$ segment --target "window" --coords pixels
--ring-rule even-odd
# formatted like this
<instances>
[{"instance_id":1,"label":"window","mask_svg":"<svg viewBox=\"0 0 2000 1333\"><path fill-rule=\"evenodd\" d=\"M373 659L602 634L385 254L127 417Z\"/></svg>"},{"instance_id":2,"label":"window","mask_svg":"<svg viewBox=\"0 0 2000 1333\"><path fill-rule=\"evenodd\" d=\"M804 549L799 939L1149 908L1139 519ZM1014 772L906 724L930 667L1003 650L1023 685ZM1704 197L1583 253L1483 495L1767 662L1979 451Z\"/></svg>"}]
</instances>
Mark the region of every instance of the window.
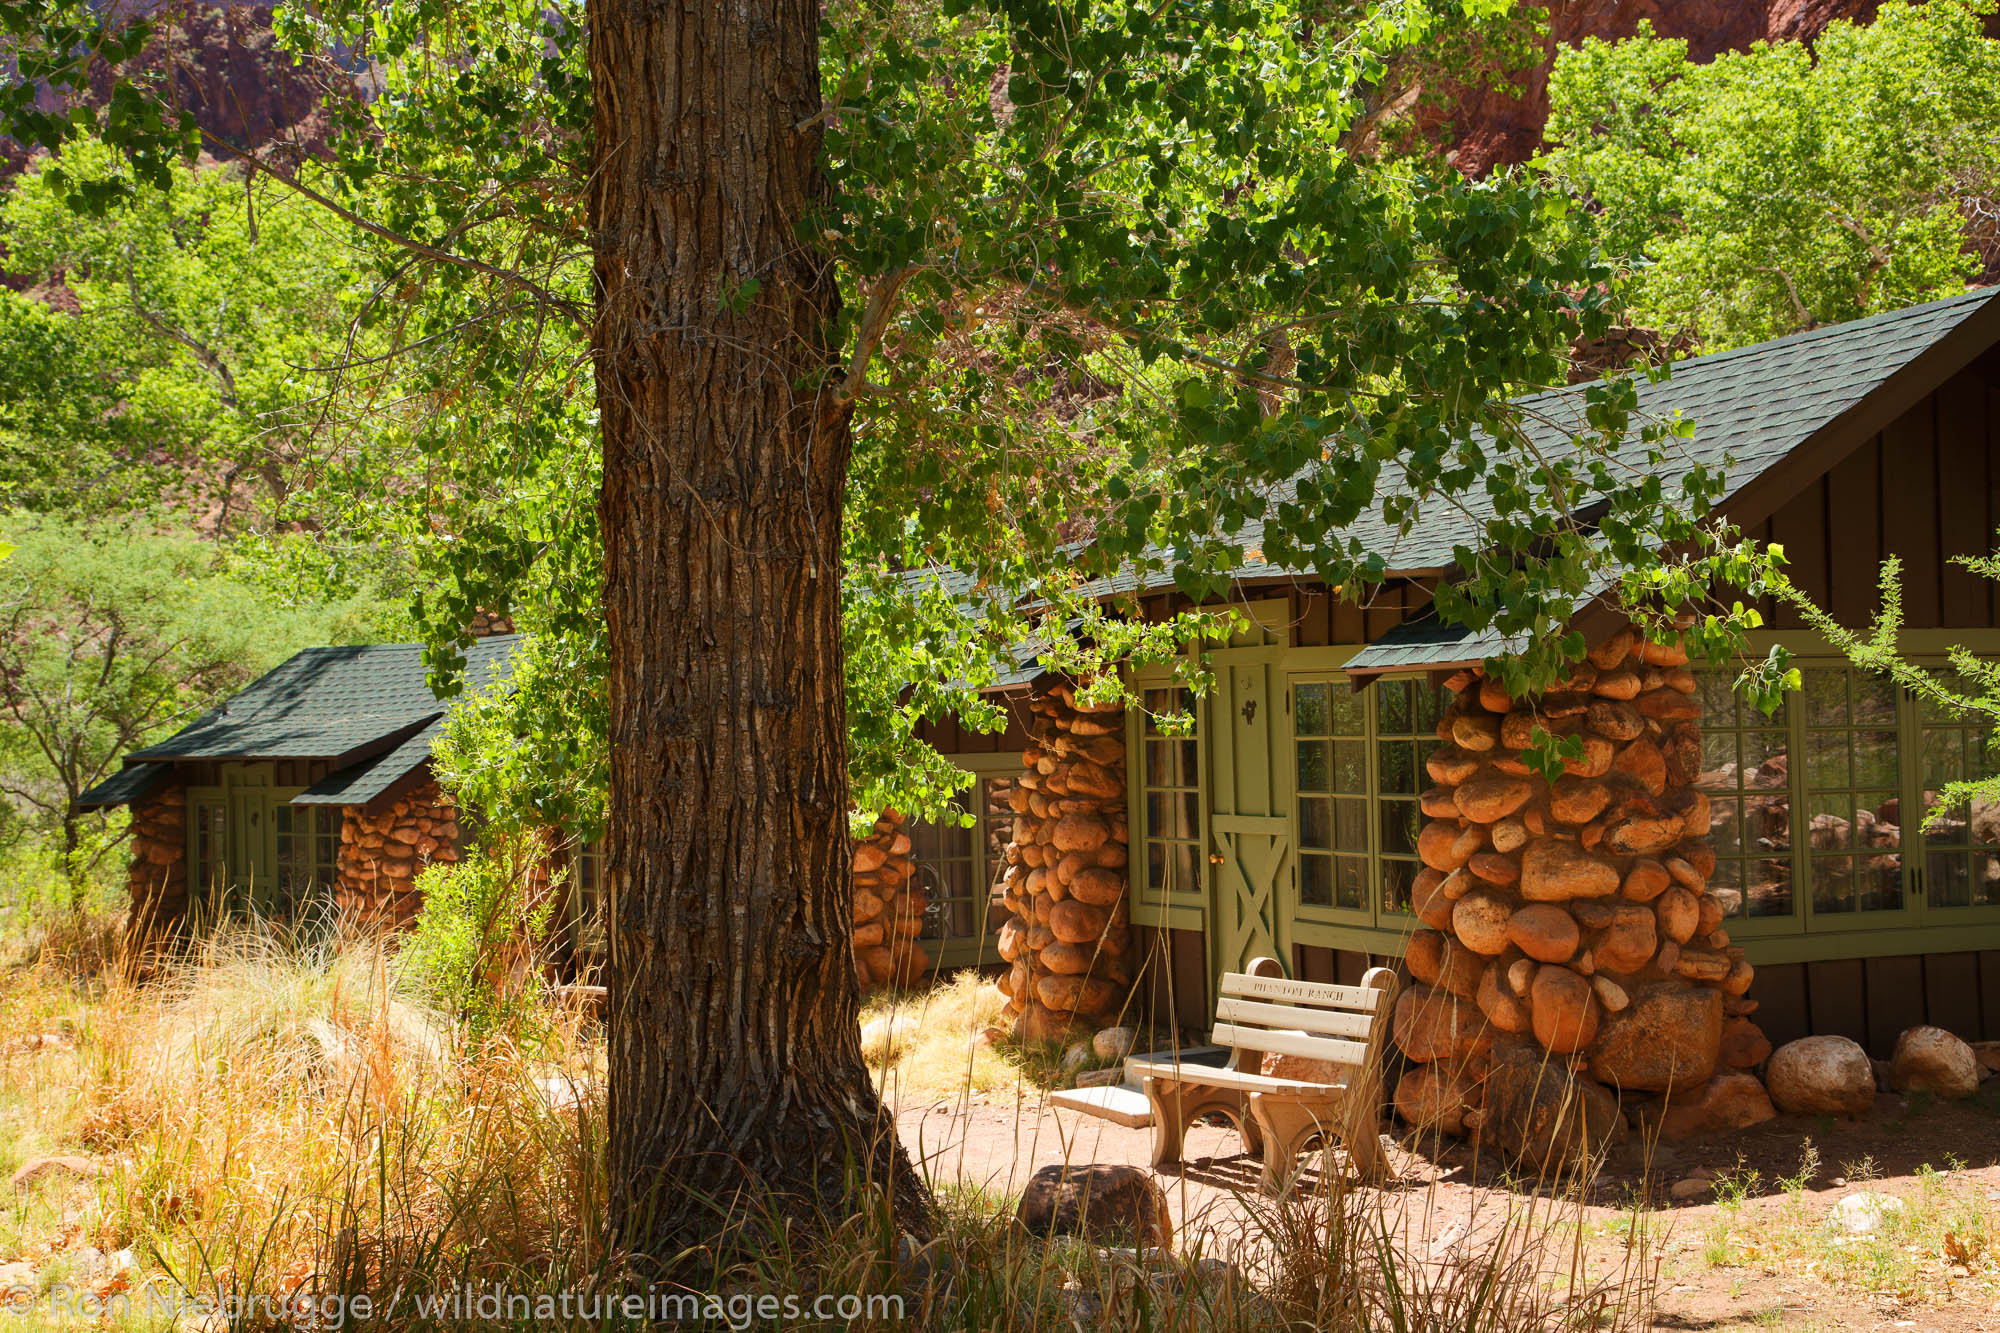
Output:
<instances>
[{"instance_id":1,"label":"window","mask_svg":"<svg viewBox=\"0 0 2000 1333\"><path fill-rule=\"evenodd\" d=\"M220 800L202 800L190 802L190 815L192 823L195 878L195 888L204 891L227 889L230 877L227 849L226 803Z\"/></svg>"},{"instance_id":2,"label":"window","mask_svg":"<svg viewBox=\"0 0 2000 1333\"><path fill-rule=\"evenodd\" d=\"M1954 812L1940 830L1926 834L1911 810L1935 808L1944 783L1989 772L1995 766L1981 727L1921 704L1889 680L1837 660L1801 661L1801 688L1770 719L1735 697L1732 671L1698 672L1703 714L1703 764L1698 784L1711 798L1711 841L1718 860L1710 886L1722 902L1734 933L1749 937L1868 931L1888 925L1945 925L1953 919L1938 913L2000 906L2000 819L1991 811Z\"/></svg>"},{"instance_id":3,"label":"window","mask_svg":"<svg viewBox=\"0 0 2000 1333\"><path fill-rule=\"evenodd\" d=\"M1901 780L1898 735L1899 690L1892 682L1842 666L1805 668L1799 700L1804 714L1804 745L1812 910L1817 915L1900 909L1904 904L1898 815Z\"/></svg>"},{"instance_id":4,"label":"window","mask_svg":"<svg viewBox=\"0 0 2000 1333\"><path fill-rule=\"evenodd\" d=\"M1296 681L1292 691L1299 905L1391 919L1410 912L1412 884L1422 867L1415 846L1422 822L1418 796L1428 782L1424 761L1439 743L1436 731L1448 698L1421 680L1383 680L1357 694L1344 679Z\"/></svg>"},{"instance_id":5,"label":"window","mask_svg":"<svg viewBox=\"0 0 2000 1333\"><path fill-rule=\"evenodd\" d=\"M997 960L997 935L1007 913L999 900L1006 865L1005 850L1012 837L1014 778L1018 755L992 756L994 770L1004 763L1006 770L981 773L963 799L975 822L968 829L951 822L932 824L914 820L906 826L917 882L925 892L925 918L921 935L935 963L946 966L970 966Z\"/></svg>"},{"instance_id":6,"label":"window","mask_svg":"<svg viewBox=\"0 0 2000 1333\"><path fill-rule=\"evenodd\" d=\"M916 822L909 826L917 878L925 892L925 923L921 938L932 941L976 939L978 927L974 915L975 889L979 881L979 858L975 835L977 830L948 822L936 824Z\"/></svg>"},{"instance_id":7,"label":"window","mask_svg":"<svg viewBox=\"0 0 2000 1333\"><path fill-rule=\"evenodd\" d=\"M281 804L272 806L275 904L278 911L290 910L303 902L311 886L330 886L335 882L340 810Z\"/></svg>"},{"instance_id":8,"label":"window","mask_svg":"<svg viewBox=\"0 0 2000 1333\"><path fill-rule=\"evenodd\" d=\"M1943 909L2000 905L2000 809L1979 804L1968 811L1963 805L1952 810L1941 828L1920 834L1925 850L1924 868L1930 907ZM1922 704L1920 778L1924 816L1939 805L1941 789L1948 783L1991 776L1997 768L1986 730L1927 701Z\"/></svg>"},{"instance_id":9,"label":"window","mask_svg":"<svg viewBox=\"0 0 2000 1333\"><path fill-rule=\"evenodd\" d=\"M1201 808L1199 740L1192 729L1173 735L1163 729L1161 718L1173 715L1193 719L1197 703L1191 691L1183 687L1156 687L1143 690L1144 715L1140 721L1141 767L1140 837L1143 845L1143 897L1151 903L1166 904L1177 897L1199 904L1202 888Z\"/></svg>"},{"instance_id":10,"label":"window","mask_svg":"<svg viewBox=\"0 0 2000 1333\"><path fill-rule=\"evenodd\" d=\"M1793 912L1789 727L1784 708L1769 719L1735 693L1730 672L1699 672L1698 695L1703 711L1702 768L1695 785L1710 796L1711 842L1718 861L1709 885L1730 917L1787 917Z\"/></svg>"}]
</instances>

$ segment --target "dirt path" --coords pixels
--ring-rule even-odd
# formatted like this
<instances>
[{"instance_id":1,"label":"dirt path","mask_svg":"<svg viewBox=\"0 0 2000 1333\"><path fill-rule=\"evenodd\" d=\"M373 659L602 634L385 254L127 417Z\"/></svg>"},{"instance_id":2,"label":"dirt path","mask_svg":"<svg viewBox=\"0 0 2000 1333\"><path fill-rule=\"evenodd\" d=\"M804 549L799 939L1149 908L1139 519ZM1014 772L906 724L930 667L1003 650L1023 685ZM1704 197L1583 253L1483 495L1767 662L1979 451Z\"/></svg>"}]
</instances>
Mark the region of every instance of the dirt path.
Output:
<instances>
[{"instance_id":1,"label":"dirt path","mask_svg":"<svg viewBox=\"0 0 2000 1333\"><path fill-rule=\"evenodd\" d=\"M1433 1263L1473 1250L1513 1211L1532 1206L1553 1243L1576 1250L1583 1271L1596 1278L1636 1263L1657 1274L1652 1327L1665 1330L1939 1330L1944 1333L2000 1332L2000 1097L1947 1106L1884 1095L1872 1115L1853 1123L1785 1117L1728 1138L1656 1150L1648 1160L1635 1145L1612 1160L1580 1200L1535 1199L1460 1144L1432 1153L1394 1152L1397 1181L1378 1195L1413 1254ZM1040 1098L975 1095L954 1104L904 1103L896 1108L904 1142L938 1180L971 1183L996 1194L1018 1191L1036 1168L1060 1162L1148 1163L1151 1133L1048 1107ZM1175 1217L1179 1248L1238 1258L1254 1250L1259 1232L1254 1216L1258 1166L1227 1127L1197 1126L1189 1132L1186 1169L1160 1176ZM1852 1234L1831 1221L1837 1203L1856 1192L1892 1196L1895 1215L1870 1234Z\"/></svg>"}]
</instances>

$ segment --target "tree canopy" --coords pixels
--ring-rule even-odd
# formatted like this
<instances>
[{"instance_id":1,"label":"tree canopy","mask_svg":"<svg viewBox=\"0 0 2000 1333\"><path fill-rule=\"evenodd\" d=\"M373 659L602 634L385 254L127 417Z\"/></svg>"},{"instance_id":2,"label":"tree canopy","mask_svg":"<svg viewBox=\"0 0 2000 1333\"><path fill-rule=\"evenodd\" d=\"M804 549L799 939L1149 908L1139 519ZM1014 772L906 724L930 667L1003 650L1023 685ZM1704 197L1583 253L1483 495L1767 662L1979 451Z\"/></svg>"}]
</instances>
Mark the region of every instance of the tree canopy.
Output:
<instances>
[{"instance_id":1,"label":"tree canopy","mask_svg":"<svg viewBox=\"0 0 2000 1333\"><path fill-rule=\"evenodd\" d=\"M1642 35L1615 43L1592 39L1559 54L1550 78L1547 168L1592 200L1607 248L1630 266L1626 286L1637 319L1670 334L1693 333L1705 350L1718 350L1954 294L1985 266L2000 264L2000 232L1994 221L2000 186L2000 44L1982 33L1993 0L1893 1L1868 24L1836 21L1812 44L1763 44L1701 64L1689 61L1686 41Z\"/></svg>"}]
</instances>

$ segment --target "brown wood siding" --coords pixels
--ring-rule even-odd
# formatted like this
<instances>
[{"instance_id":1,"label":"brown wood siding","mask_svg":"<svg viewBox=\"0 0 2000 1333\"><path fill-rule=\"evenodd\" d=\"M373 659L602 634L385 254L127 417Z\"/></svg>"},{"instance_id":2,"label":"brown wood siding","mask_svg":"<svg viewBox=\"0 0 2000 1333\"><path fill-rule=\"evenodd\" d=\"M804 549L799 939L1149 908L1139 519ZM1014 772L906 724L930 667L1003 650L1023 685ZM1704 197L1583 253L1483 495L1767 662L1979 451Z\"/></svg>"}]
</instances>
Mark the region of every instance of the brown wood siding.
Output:
<instances>
[{"instance_id":1,"label":"brown wood siding","mask_svg":"<svg viewBox=\"0 0 2000 1333\"><path fill-rule=\"evenodd\" d=\"M1923 1023L1942 1027L1969 1041L2000 1040L2000 950L1761 965L1748 997L1760 1004L1753 1017L1775 1046L1808 1034L1846 1036L1862 1044L1873 1058L1887 1059L1901 1031Z\"/></svg>"},{"instance_id":2,"label":"brown wood siding","mask_svg":"<svg viewBox=\"0 0 2000 1333\"><path fill-rule=\"evenodd\" d=\"M1202 932L1182 929L1134 927L1146 956L1140 1021L1157 1029L1176 1028L1195 1035L1198 1042L1206 1042L1213 1011L1207 974L1205 937Z\"/></svg>"},{"instance_id":3,"label":"brown wood siding","mask_svg":"<svg viewBox=\"0 0 2000 1333\"><path fill-rule=\"evenodd\" d=\"M2000 515L2000 467L1993 458L2000 445L2000 385L1995 382L1996 363L1990 357L1959 374L1800 491L1751 534L1784 545L1793 579L1847 626L1865 627L1878 608L1881 561L1893 554L1902 558L1905 620L1910 629L2000 627L2000 598L1983 580L1952 563L1954 555L1990 553ZM1788 608L1766 606L1776 628L1800 628L1800 618Z\"/></svg>"}]
</instances>

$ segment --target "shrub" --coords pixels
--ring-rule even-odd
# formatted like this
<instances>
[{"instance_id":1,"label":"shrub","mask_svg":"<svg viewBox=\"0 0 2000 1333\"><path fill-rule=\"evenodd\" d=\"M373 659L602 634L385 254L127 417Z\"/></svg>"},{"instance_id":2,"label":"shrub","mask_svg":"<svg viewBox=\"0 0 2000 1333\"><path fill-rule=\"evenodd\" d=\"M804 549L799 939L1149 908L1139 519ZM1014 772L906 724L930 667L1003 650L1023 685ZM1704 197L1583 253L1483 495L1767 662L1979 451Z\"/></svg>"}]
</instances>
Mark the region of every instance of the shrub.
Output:
<instances>
[{"instance_id":1,"label":"shrub","mask_svg":"<svg viewBox=\"0 0 2000 1333\"><path fill-rule=\"evenodd\" d=\"M423 906L401 955L407 982L441 1010L451 1014L473 1039L532 1011L540 988L533 944L545 930L554 894L531 893L536 867L546 852L537 838L491 839L455 863L434 863L419 874L415 884L423 896Z\"/></svg>"}]
</instances>

